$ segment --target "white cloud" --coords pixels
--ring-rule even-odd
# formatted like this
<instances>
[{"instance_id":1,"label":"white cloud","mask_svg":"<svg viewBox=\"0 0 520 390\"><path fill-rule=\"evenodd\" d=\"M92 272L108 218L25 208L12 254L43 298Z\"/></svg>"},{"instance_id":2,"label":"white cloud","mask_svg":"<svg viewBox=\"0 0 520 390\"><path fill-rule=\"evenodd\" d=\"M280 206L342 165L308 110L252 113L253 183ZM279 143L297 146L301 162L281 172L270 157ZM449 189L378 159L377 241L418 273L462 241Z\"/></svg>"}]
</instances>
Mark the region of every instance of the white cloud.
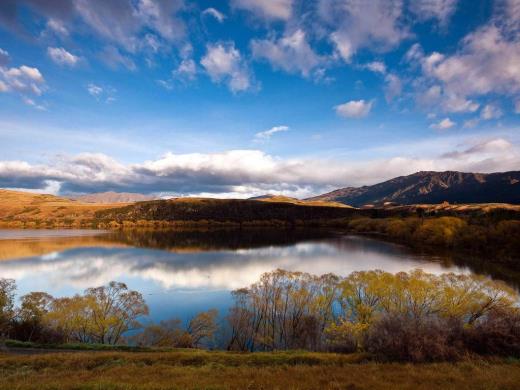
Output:
<instances>
[{"instance_id":1,"label":"white cloud","mask_svg":"<svg viewBox=\"0 0 520 390\"><path fill-rule=\"evenodd\" d=\"M338 54L344 61L349 62L359 49L368 48L383 51L393 48L410 35L408 29L403 22L403 1L374 0L362 2L357 0L321 0L318 5L319 13L321 17L332 30L330 38L334 45Z\"/></svg>"},{"instance_id":2,"label":"white cloud","mask_svg":"<svg viewBox=\"0 0 520 390\"><path fill-rule=\"evenodd\" d=\"M441 130L446 130L451 128L457 124L454 122L449 118L445 118L443 119L437 123L430 125L430 128Z\"/></svg>"},{"instance_id":3,"label":"white cloud","mask_svg":"<svg viewBox=\"0 0 520 390\"><path fill-rule=\"evenodd\" d=\"M386 65L382 62L378 61L374 61L364 65L363 67L373 72L382 74L386 74Z\"/></svg>"},{"instance_id":4,"label":"white cloud","mask_svg":"<svg viewBox=\"0 0 520 390\"><path fill-rule=\"evenodd\" d=\"M304 30L298 29L292 33L287 34L276 40L254 40L250 43L254 58L260 58L267 59L275 69L281 69L287 72L294 73L300 73L305 77L309 76L312 71L323 62L323 59L315 53L307 41Z\"/></svg>"},{"instance_id":5,"label":"white cloud","mask_svg":"<svg viewBox=\"0 0 520 390\"><path fill-rule=\"evenodd\" d=\"M107 86L103 87L93 83L89 83L87 86L88 93L99 101L103 101L106 103L111 103L116 100L115 95L116 91L113 87Z\"/></svg>"},{"instance_id":6,"label":"white cloud","mask_svg":"<svg viewBox=\"0 0 520 390\"><path fill-rule=\"evenodd\" d=\"M294 0L232 0L231 3L232 7L246 10L251 12L260 18L267 19L272 19L287 20L291 17Z\"/></svg>"},{"instance_id":7,"label":"white cloud","mask_svg":"<svg viewBox=\"0 0 520 390\"><path fill-rule=\"evenodd\" d=\"M98 96L102 93L103 93L103 88L100 86L90 83L87 87L87 89L90 95L97 97Z\"/></svg>"},{"instance_id":8,"label":"white cloud","mask_svg":"<svg viewBox=\"0 0 520 390\"><path fill-rule=\"evenodd\" d=\"M458 0L414 0L410 2L410 9L420 21L424 21L430 19L437 19L442 26L446 25L456 9Z\"/></svg>"},{"instance_id":9,"label":"white cloud","mask_svg":"<svg viewBox=\"0 0 520 390\"><path fill-rule=\"evenodd\" d=\"M486 104L482 109L480 114L480 118L486 120L495 119L500 118L503 114L502 110L497 106L492 104Z\"/></svg>"},{"instance_id":10,"label":"white cloud","mask_svg":"<svg viewBox=\"0 0 520 390\"><path fill-rule=\"evenodd\" d=\"M520 114L520 100L517 100L514 104L514 111L516 114Z\"/></svg>"},{"instance_id":11,"label":"white cloud","mask_svg":"<svg viewBox=\"0 0 520 390\"><path fill-rule=\"evenodd\" d=\"M0 81L2 81L4 91L16 91L25 94L41 95L45 86L45 81L40 71L36 68L23 65L22 66L9 68L5 67L0 67Z\"/></svg>"},{"instance_id":12,"label":"white cloud","mask_svg":"<svg viewBox=\"0 0 520 390\"><path fill-rule=\"evenodd\" d=\"M255 134L255 140L259 141L263 141L268 140L275 134L280 132L284 132L289 130L289 127L284 125L280 125L282 126L275 126L268 130L263 131Z\"/></svg>"},{"instance_id":13,"label":"white cloud","mask_svg":"<svg viewBox=\"0 0 520 390\"><path fill-rule=\"evenodd\" d=\"M165 154L159 158L141 163L125 165L106 155L87 153L55 160L47 164L33 165L23 161L0 161L0 187L41 189L47 187L50 180L59 183L62 192L96 192L109 190L151 193L171 193L175 195L204 195L218 196L222 194L245 197L267 193L283 193L287 195L308 196L342 186L372 184L398 176L422 170L456 170L474 172L486 172L516 170L520 163L520 146L503 137L487 139L465 138L456 138L452 136L436 140L427 140L420 144L400 143L392 148L394 154L386 158L362 160L355 158L328 159L322 158L283 158L270 155L258 150L232 150L216 153ZM451 145L459 145L455 150ZM409 155L413 152L421 156Z\"/></svg>"},{"instance_id":14,"label":"white cloud","mask_svg":"<svg viewBox=\"0 0 520 390\"><path fill-rule=\"evenodd\" d=\"M514 96L520 94L520 28L516 28L508 13L498 12L490 21L462 39L459 50L451 56L435 52L426 56L418 43L409 50L405 58L409 61L420 65L424 77L420 84L435 83L443 90L439 93L444 110L448 112L474 112L479 108L479 104L469 98L497 94L508 96Z\"/></svg>"},{"instance_id":15,"label":"white cloud","mask_svg":"<svg viewBox=\"0 0 520 390\"><path fill-rule=\"evenodd\" d=\"M353 100L333 107L339 116L350 118L360 118L364 117L368 115L372 107L373 101L358 100L356 101Z\"/></svg>"},{"instance_id":16,"label":"white cloud","mask_svg":"<svg viewBox=\"0 0 520 390\"><path fill-rule=\"evenodd\" d=\"M224 81L233 93L247 90L252 87L250 72L241 56L240 52L235 48L234 43L229 43L208 44L206 53L200 62L213 81L219 83Z\"/></svg>"},{"instance_id":17,"label":"white cloud","mask_svg":"<svg viewBox=\"0 0 520 390\"><path fill-rule=\"evenodd\" d=\"M204 15L209 15L216 19L219 23L221 23L225 20L226 16L223 13L212 7L206 9L201 13Z\"/></svg>"},{"instance_id":18,"label":"white cloud","mask_svg":"<svg viewBox=\"0 0 520 390\"><path fill-rule=\"evenodd\" d=\"M63 48L52 47L48 47L47 52L48 56L56 63L59 65L64 65L72 67L76 66L80 62L81 58L74 55Z\"/></svg>"}]
</instances>

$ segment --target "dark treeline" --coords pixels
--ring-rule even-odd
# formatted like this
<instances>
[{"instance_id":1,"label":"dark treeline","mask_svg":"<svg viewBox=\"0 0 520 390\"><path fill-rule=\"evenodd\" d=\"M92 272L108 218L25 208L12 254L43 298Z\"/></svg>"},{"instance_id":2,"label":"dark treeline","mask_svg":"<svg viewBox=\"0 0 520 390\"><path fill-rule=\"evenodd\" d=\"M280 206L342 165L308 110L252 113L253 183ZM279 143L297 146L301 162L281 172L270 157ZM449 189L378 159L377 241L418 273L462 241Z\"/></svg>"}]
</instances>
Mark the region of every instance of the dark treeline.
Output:
<instances>
[{"instance_id":1,"label":"dark treeline","mask_svg":"<svg viewBox=\"0 0 520 390\"><path fill-rule=\"evenodd\" d=\"M112 282L106 286L88 289L83 294L68 298L54 298L45 293L35 292L21 297L19 307L15 305L15 282L0 278L0 329L2 337L42 343L72 343L128 344L141 346L198 348L208 346L218 333L221 339L220 344L223 349L251 352L302 349L311 351L366 352L379 359L416 362L454 360L473 355L520 356L520 314L518 293L503 283L476 275L428 274L418 270L393 274L380 271L355 272L343 278L332 274L316 276L305 273L277 270L263 275L256 284L232 292L235 302L222 323L217 322L218 312L212 310L198 314L184 324L179 320L174 319L144 326L140 321L149 313L142 295L121 283Z\"/></svg>"}]
</instances>

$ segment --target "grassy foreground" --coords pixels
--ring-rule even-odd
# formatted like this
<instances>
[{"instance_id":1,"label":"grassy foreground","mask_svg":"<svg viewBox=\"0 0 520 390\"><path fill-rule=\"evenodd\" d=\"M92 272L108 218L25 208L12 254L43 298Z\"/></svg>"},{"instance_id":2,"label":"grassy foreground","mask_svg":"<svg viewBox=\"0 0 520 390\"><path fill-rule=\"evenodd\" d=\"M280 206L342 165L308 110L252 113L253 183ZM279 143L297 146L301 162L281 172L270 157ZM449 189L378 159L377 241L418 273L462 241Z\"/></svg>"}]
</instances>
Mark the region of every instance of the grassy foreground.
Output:
<instances>
[{"instance_id":1,"label":"grassy foreground","mask_svg":"<svg viewBox=\"0 0 520 390\"><path fill-rule=\"evenodd\" d=\"M467 361L453 364L447 363L425 364L384 364L365 361L365 356L359 354L343 355L300 352L240 354L236 353L193 351L175 351L169 352L97 352L53 353L37 355L0 355L0 389L203 389L406 389L516 389L520 381L520 361Z\"/></svg>"}]
</instances>

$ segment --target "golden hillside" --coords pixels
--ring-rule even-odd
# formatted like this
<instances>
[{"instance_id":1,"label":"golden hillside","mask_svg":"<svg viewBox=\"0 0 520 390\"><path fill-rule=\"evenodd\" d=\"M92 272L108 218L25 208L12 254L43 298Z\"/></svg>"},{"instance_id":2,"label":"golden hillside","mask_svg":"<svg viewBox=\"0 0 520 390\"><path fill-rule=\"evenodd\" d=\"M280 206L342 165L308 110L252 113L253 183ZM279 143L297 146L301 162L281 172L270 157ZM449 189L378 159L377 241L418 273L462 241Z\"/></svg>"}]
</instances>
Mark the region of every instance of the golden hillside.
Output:
<instances>
[{"instance_id":1,"label":"golden hillside","mask_svg":"<svg viewBox=\"0 0 520 390\"><path fill-rule=\"evenodd\" d=\"M336 207L340 207L344 208L347 207L351 207L351 206L338 202L333 201L319 200L300 200L295 198L278 195L271 196L261 197L253 199L264 202L277 202L288 203L307 206L317 206Z\"/></svg>"},{"instance_id":2,"label":"golden hillside","mask_svg":"<svg viewBox=\"0 0 520 390\"><path fill-rule=\"evenodd\" d=\"M125 204L102 204L84 203L56 196L44 194L35 194L26 192L6 190L0 189L0 226L7 227L21 227L22 224L26 227L44 227L48 223L54 226L64 224L79 227L82 220L89 220L93 219L95 211L120 206Z\"/></svg>"}]
</instances>

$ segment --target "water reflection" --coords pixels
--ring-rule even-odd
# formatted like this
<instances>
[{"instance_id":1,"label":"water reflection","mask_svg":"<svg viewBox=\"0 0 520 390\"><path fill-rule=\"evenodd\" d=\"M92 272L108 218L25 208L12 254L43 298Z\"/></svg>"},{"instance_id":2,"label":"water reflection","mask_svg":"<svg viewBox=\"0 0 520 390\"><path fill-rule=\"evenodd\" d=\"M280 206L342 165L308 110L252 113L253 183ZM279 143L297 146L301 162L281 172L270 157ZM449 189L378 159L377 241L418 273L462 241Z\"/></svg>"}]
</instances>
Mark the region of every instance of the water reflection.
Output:
<instances>
[{"instance_id":1,"label":"water reflection","mask_svg":"<svg viewBox=\"0 0 520 390\"><path fill-rule=\"evenodd\" d=\"M278 268L308 272L314 274L333 273L344 276L355 270L383 269L390 272L407 271L419 267L431 273L454 272L471 272L462 262L457 265L429 256L414 254L399 246L365 237L349 236L330 231L258 230L235 231L224 230L191 232L167 231L117 231L95 236L67 238L49 238L27 237L23 240L0 240L0 253L7 253L10 247L16 258L0 260L0 277L17 279L20 295L30 291L46 291L56 296L70 295L89 287L101 285L113 280L126 282L131 288L141 291L150 305L153 317L160 319L175 315L187 318L195 312L213 307L225 310L230 304L230 290L248 285L256 281L262 273ZM35 247L39 251L28 256L16 256L22 253L30 253Z\"/></svg>"}]
</instances>

